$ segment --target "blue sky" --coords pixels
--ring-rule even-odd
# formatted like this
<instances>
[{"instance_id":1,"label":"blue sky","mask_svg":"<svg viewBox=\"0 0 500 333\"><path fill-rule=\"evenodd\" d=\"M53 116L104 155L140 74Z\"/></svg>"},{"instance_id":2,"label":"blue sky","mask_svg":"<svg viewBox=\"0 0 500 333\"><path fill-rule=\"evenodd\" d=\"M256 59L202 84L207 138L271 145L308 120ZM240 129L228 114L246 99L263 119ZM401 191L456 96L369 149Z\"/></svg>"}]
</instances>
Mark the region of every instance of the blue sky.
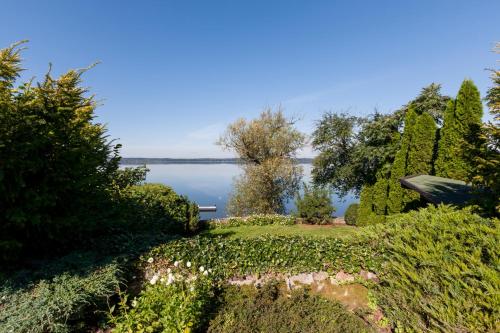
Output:
<instances>
[{"instance_id":1,"label":"blue sky","mask_svg":"<svg viewBox=\"0 0 500 333\"><path fill-rule=\"evenodd\" d=\"M264 107L282 105L288 115L300 117L299 128L309 134L324 111L346 111L358 115L370 114L376 108L383 113L394 110L416 96L422 87L433 82L441 83L445 94L455 95L463 78L473 78L483 95L491 84L485 68L497 66L497 56L491 52L495 42L500 40L500 1L422 0L404 1L86 1L3 1L0 25L0 48L19 40L29 39L28 49L24 52L26 77L42 77L52 61L54 75L72 68L85 67L96 61L102 62L85 75L85 83L103 104L97 111L99 121L107 124L110 136L123 144L122 155L128 157L230 157L213 143L228 124L239 117L254 118ZM306 148L302 156L309 156L313 153Z\"/></svg>"}]
</instances>

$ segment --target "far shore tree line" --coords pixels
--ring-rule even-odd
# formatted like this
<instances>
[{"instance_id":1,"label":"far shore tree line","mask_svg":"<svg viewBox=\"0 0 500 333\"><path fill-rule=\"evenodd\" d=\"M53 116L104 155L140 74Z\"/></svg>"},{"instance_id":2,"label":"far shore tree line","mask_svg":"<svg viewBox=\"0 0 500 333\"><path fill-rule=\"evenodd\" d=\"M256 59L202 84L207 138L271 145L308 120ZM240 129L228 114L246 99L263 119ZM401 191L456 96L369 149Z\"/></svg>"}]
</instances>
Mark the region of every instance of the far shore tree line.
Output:
<instances>
[{"instance_id":1,"label":"far shore tree line","mask_svg":"<svg viewBox=\"0 0 500 333\"><path fill-rule=\"evenodd\" d=\"M244 162L242 176L235 181L234 189L228 204L228 213L239 216L257 213L283 213L288 200L297 197L297 207L302 207L304 212L312 207L319 211L323 209L331 215L331 202L325 201L326 191L330 190L342 196L352 192L360 196L357 223L361 225L385 221L386 216L424 207L425 203L417 192L401 188L400 179L409 175L426 174L465 181L473 185L476 190L475 200L470 203L476 210L486 215L500 215L500 192L498 179L500 179L500 105L500 71L492 70L493 86L488 90L485 100L494 121L482 123L483 107L479 91L471 79L464 80L455 99L441 94L440 85L434 83L424 88L418 96L400 109L388 114L376 113L367 117L358 117L342 113L327 112L320 119L312 136L312 146L319 154L313 161L313 189L305 187L309 201L305 204L299 194L302 171L294 160L298 151L305 143L305 136L294 128L294 121L285 118L282 109L266 109L258 119L249 121L241 119L230 125L218 142L223 148L234 151ZM311 191L319 193L316 197L310 195Z\"/></svg>"}]
</instances>

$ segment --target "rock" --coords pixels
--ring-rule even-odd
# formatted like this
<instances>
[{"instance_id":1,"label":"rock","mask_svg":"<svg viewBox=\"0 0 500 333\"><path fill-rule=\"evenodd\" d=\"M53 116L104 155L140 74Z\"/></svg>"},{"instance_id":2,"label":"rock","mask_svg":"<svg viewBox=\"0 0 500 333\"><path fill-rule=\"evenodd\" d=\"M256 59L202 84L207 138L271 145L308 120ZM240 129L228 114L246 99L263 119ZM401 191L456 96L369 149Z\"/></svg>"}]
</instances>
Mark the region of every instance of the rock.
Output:
<instances>
[{"instance_id":1,"label":"rock","mask_svg":"<svg viewBox=\"0 0 500 333\"><path fill-rule=\"evenodd\" d=\"M352 275L343 271L339 271L335 276L335 279L340 282L350 282L354 281L355 277Z\"/></svg>"},{"instance_id":2,"label":"rock","mask_svg":"<svg viewBox=\"0 0 500 333\"><path fill-rule=\"evenodd\" d=\"M327 279L328 278L328 274L329 273L320 271L321 272L313 273L312 274L313 280L316 281L322 281Z\"/></svg>"},{"instance_id":3,"label":"rock","mask_svg":"<svg viewBox=\"0 0 500 333\"><path fill-rule=\"evenodd\" d=\"M361 270L359 274L359 276L363 279L373 281L377 283L379 282L379 280L376 274L368 271L362 270Z\"/></svg>"}]
</instances>

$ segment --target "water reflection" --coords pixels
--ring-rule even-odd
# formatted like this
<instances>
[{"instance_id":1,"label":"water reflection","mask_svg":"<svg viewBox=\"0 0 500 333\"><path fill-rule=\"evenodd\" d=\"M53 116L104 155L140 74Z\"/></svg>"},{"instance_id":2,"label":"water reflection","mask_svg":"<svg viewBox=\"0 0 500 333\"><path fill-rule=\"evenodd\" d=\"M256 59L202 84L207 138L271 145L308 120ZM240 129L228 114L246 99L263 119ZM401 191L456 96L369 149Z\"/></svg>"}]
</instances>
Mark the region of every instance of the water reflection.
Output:
<instances>
[{"instance_id":1,"label":"water reflection","mask_svg":"<svg viewBox=\"0 0 500 333\"><path fill-rule=\"evenodd\" d=\"M192 200L201 205L217 205L217 213L203 213L201 218L226 217L225 205L232 188L233 179L241 173L240 166L233 164L152 164L147 166L150 170L147 176L146 182L166 184L170 186L179 194L186 195ZM333 203L337 209L335 215L339 216L343 215L348 205L357 200L353 195L349 195L341 201L337 196L332 196ZM312 164L301 164L304 170L304 181L310 182ZM293 200L287 204L287 211L293 211L294 207Z\"/></svg>"}]
</instances>

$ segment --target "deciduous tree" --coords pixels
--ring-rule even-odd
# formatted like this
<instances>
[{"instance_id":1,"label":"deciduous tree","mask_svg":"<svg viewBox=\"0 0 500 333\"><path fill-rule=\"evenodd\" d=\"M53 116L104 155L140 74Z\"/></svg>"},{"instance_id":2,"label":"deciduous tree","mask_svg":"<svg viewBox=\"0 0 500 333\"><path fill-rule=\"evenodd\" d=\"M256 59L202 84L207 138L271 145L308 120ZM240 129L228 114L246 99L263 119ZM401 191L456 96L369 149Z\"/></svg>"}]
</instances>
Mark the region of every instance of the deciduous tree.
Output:
<instances>
[{"instance_id":1,"label":"deciduous tree","mask_svg":"<svg viewBox=\"0 0 500 333\"><path fill-rule=\"evenodd\" d=\"M239 156L243 163L242 167L244 172L235 182L233 192L228 203L227 209L230 214L242 216L257 213L283 213L287 201L295 196L299 188L302 175L302 169L297 163L295 159L297 151L304 146L305 136L294 127L294 121L286 118L281 109L275 111L268 109L261 113L260 118L249 121L241 118L229 126L218 142L224 149L233 151Z\"/></svg>"}]
</instances>

